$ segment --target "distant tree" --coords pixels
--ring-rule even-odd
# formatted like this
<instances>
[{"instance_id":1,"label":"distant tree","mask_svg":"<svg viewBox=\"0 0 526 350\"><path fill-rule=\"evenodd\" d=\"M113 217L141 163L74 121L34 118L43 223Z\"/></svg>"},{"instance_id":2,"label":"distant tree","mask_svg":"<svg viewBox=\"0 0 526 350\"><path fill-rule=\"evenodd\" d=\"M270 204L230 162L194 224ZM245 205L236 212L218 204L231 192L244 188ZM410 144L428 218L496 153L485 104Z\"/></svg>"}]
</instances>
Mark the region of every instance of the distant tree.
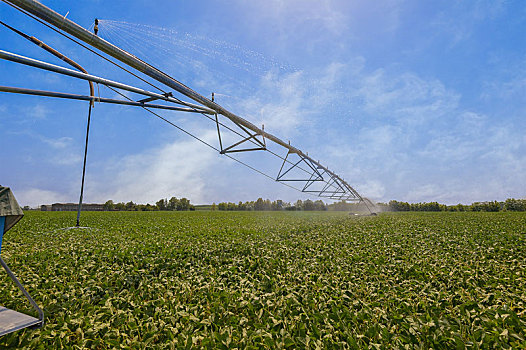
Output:
<instances>
[{"instance_id":1,"label":"distant tree","mask_svg":"<svg viewBox=\"0 0 526 350\"><path fill-rule=\"evenodd\" d=\"M495 201L493 202L475 202L471 204L471 210L474 211L499 212L501 208L501 204L499 202ZM506 204L503 204L503 208L504 206Z\"/></svg>"},{"instance_id":2,"label":"distant tree","mask_svg":"<svg viewBox=\"0 0 526 350\"><path fill-rule=\"evenodd\" d=\"M214 202L211 207L212 212L213 211L217 210L217 205L214 203L216 202Z\"/></svg>"},{"instance_id":3,"label":"distant tree","mask_svg":"<svg viewBox=\"0 0 526 350\"><path fill-rule=\"evenodd\" d=\"M144 206L143 206L142 210L145 211L152 211L154 210L154 206L152 206L152 205L148 203Z\"/></svg>"},{"instance_id":4,"label":"distant tree","mask_svg":"<svg viewBox=\"0 0 526 350\"><path fill-rule=\"evenodd\" d=\"M307 211L311 211L316 209L315 208L314 202L309 199L308 199L303 202L303 210Z\"/></svg>"},{"instance_id":5,"label":"distant tree","mask_svg":"<svg viewBox=\"0 0 526 350\"><path fill-rule=\"evenodd\" d=\"M113 201L112 200L108 200L108 201L104 203L103 208L104 211L111 211L115 210L115 205Z\"/></svg>"},{"instance_id":6,"label":"distant tree","mask_svg":"<svg viewBox=\"0 0 526 350\"><path fill-rule=\"evenodd\" d=\"M460 204L449 206L447 208L448 211L461 212L466 211L470 208L467 206L465 206L459 203Z\"/></svg>"},{"instance_id":7,"label":"distant tree","mask_svg":"<svg viewBox=\"0 0 526 350\"><path fill-rule=\"evenodd\" d=\"M176 210L178 205L179 201L176 197L171 197L168 202L167 206L167 210L173 211Z\"/></svg>"},{"instance_id":8,"label":"distant tree","mask_svg":"<svg viewBox=\"0 0 526 350\"><path fill-rule=\"evenodd\" d=\"M248 201L244 203L245 207L246 210L251 211L256 210L254 209L255 203L254 201Z\"/></svg>"},{"instance_id":9,"label":"distant tree","mask_svg":"<svg viewBox=\"0 0 526 350\"><path fill-rule=\"evenodd\" d=\"M304 209L303 204L304 203L300 200L297 200L295 204L296 210L302 210Z\"/></svg>"},{"instance_id":10,"label":"distant tree","mask_svg":"<svg viewBox=\"0 0 526 350\"><path fill-rule=\"evenodd\" d=\"M257 199L254 205L254 210L259 211L260 211L264 210L265 206L265 204L262 198L261 197Z\"/></svg>"},{"instance_id":11,"label":"distant tree","mask_svg":"<svg viewBox=\"0 0 526 350\"><path fill-rule=\"evenodd\" d=\"M137 210L136 209L136 204L132 201L130 201L126 203L126 210L131 211Z\"/></svg>"},{"instance_id":12,"label":"distant tree","mask_svg":"<svg viewBox=\"0 0 526 350\"><path fill-rule=\"evenodd\" d=\"M183 197L177 202L176 206L176 210L179 211L185 211L189 210L190 205L190 201L186 198Z\"/></svg>"},{"instance_id":13,"label":"distant tree","mask_svg":"<svg viewBox=\"0 0 526 350\"><path fill-rule=\"evenodd\" d=\"M511 198L506 200L503 207L506 211L526 211L526 199L515 199Z\"/></svg>"},{"instance_id":14,"label":"distant tree","mask_svg":"<svg viewBox=\"0 0 526 350\"><path fill-rule=\"evenodd\" d=\"M328 210L335 211L350 211L351 209L351 204L346 202L345 200L341 200L343 201L336 202L328 205Z\"/></svg>"},{"instance_id":15,"label":"distant tree","mask_svg":"<svg viewBox=\"0 0 526 350\"><path fill-rule=\"evenodd\" d=\"M314 210L320 211L324 211L327 210L327 207L325 203L321 200L316 200L314 203Z\"/></svg>"},{"instance_id":16,"label":"distant tree","mask_svg":"<svg viewBox=\"0 0 526 350\"><path fill-rule=\"evenodd\" d=\"M162 211L167 210L167 207L168 203L166 199L161 199L155 203L158 209Z\"/></svg>"},{"instance_id":17,"label":"distant tree","mask_svg":"<svg viewBox=\"0 0 526 350\"><path fill-rule=\"evenodd\" d=\"M405 202L399 202L395 200L391 200L389 203L389 206L392 211L410 211L411 209L411 207L409 203Z\"/></svg>"},{"instance_id":18,"label":"distant tree","mask_svg":"<svg viewBox=\"0 0 526 350\"><path fill-rule=\"evenodd\" d=\"M115 210L121 211L125 211L126 209L126 205L122 202L118 202L120 203L115 204Z\"/></svg>"}]
</instances>

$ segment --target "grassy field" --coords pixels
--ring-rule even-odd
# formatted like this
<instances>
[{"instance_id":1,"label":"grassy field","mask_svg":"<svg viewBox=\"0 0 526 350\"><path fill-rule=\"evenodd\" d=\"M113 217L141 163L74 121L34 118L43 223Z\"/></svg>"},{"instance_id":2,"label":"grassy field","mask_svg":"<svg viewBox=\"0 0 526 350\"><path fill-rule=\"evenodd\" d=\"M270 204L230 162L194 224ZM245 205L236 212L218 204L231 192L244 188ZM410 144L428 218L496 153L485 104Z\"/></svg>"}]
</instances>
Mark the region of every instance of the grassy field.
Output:
<instances>
[{"instance_id":1,"label":"grassy field","mask_svg":"<svg viewBox=\"0 0 526 350\"><path fill-rule=\"evenodd\" d=\"M440 348L526 348L526 213L449 213L383 214L377 217L352 218L344 213L180 212L143 212L83 213L83 224L95 230L60 230L74 223L75 213L51 213L29 212L23 220L4 236L3 257L47 314L44 329L22 331L0 338L0 347L49 348L230 348L402 348L417 349ZM19 310L27 310L21 296L3 272L0 305Z\"/></svg>"}]
</instances>

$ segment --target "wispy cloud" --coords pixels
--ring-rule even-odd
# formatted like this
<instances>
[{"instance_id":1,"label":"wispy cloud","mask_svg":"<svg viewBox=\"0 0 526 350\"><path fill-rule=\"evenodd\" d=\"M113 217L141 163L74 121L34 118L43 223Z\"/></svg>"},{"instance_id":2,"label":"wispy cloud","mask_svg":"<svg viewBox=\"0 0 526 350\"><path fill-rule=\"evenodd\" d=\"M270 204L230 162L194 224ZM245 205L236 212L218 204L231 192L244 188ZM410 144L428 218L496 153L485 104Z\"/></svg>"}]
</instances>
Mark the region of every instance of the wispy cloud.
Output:
<instances>
[{"instance_id":1,"label":"wispy cloud","mask_svg":"<svg viewBox=\"0 0 526 350\"><path fill-rule=\"evenodd\" d=\"M350 90L353 115L349 125L356 130L350 133L341 132L335 135L335 140L329 139L324 149L328 157L327 162L337 164L340 171L350 177L349 181L359 192L380 200L388 200L394 198L416 201L433 200L442 200L446 202L483 200L496 198L501 200L504 193L524 195L520 190L526 187L526 182L516 177L526 166L526 157L520 151L526 147L523 135L507 122L496 122L494 118L463 107L460 102L462 96L436 79L427 80L411 72L400 72L393 69L385 69L372 71L343 69L342 79L355 82ZM335 90L340 82L336 80L332 85Z\"/></svg>"},{"instance_id":2,"label":"wispy cloud","mask_svg":"<svg viewBox=\"0 0 526 350\"><path fill-rule=\"evenodd\" d=\"M363 110L378 118L395 119L405 124L419 124L449 113L457 107L459 96L452 91L447 90L439 80L425 80L412 73L402 72L393 72L387 73L384 69L380 69L359 78L363 79L355 94L355 98L360 98L363 102Z\"/></svg>"},{"instance_id":3,"label":"wispy cloud","mask_svg":"<svg viewBox=\"0 0 526 350\"><path fill-rule=\"evenodd\" d=\"M55 139L51 138L47 138L43 136L40 136L40 138L43 142L56 149L63 149L69 147L71 147L72 141L73 143L73 138L69 137L60 137Z\"/></svg>"},{"instance_id":4,"label":"wispy cloud","mask_svg":"<svg viewBox=\"0 0 526 350\"><path fill-rule=\"evenodd\" d=\"M217 154L202 147L204 147L199 141L177 141L119 159L115 159L110 163L103 165L102 174L95 180L91 180L90 191L87 196L93 200L100 201L111 199L115 201L127 201L132 200L142 203L152 203L168 196L186 197L197 203L202 202L206 197L206 186L210 183L207 178L213 176L211 172L218 160ZM217 136L211 131L200 136L205 140L213 142Z\"/></svg>"},{"instance_id":5,"label":"wispy cloud","mask_svg":"<svg viewBox=\"0 0 526 350\"><path fill-rule=\"evenodd\" d=\"M249 6L254 8L265 20L273 19L275 24L276 22L292 27L308 23L311 25L319 24L324 28L332 32L339 33L345 29L348 23L346 16L338 7L339 2L327 0L320 1L310 0L305 1L295 0L290 1L284 0L271 0L264 3L255 2L251 2ZM242 5L246 6L247 2Z\"/></svg>"},{"instance_id":6,"label":"wispy cloud","mask_svg":"<svg viewBox=\"0 0 526 350\"><path fill-rule=\"evenodd\" d=\"M25 110L25 115L29 117L29 118L42 119L47 119L51 112L51 110L45 106L38 103L30 107L26 107Z\"/></svg>"},{"instance_id":7,"label":"wispy cloud","mask_svg":"<svg viewBox=\"0 0 526 350\"><path fill-rule=\"evenodd\" d=\"M506 7L506 0L491 1L480 0L465 2L456 2L439 13L430 24L437 36L444 36L448 38L450 47L458 45L470 39L477 28L477 26L485 21L493 20L503 14Z\"/></svg>"},{"instance_id":8,"label":"wispy cloud","mask_svg":"<svg viewBox=\"0 0 526 350\"><path fill-rule=\"evenodd\" d=\"M18 202L21 206L25 206L36 207L43 204L49 204L68 201L69 197L63 193L54 191L36 188L28 188L26 189L21 189L16 192L16 197Z\"/></svg>"}]
</instances>

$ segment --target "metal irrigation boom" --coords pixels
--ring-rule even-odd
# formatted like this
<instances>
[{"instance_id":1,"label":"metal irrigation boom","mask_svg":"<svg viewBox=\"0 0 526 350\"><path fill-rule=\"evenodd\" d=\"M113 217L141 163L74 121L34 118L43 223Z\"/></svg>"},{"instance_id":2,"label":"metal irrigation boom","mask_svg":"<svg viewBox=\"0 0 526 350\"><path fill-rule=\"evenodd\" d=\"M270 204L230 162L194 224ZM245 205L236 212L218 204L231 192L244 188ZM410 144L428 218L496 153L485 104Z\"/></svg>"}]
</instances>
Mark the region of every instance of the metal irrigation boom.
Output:
<instances>
[{"instance_id":1,"label":"metal irrigation boom","mask_svg":"<svg viewBox=\"0 0 526 350\"><path fill-rule=\"evenodd\" d=\"M279 182L294 181L302 181L304 185L301 191L332 199L340 199L363 202L369 207L362 196L342 178L299 149L258 127L247 120L233 113L211 100L203 96L172 77L124 50L103 39L72 21L34 0L2 0L31 14L93 47L137 70L200 104L183 103L178 99L172 97L170 93L166 94L157 94L142 90L140 93L151 97L147 99L135 102L141 104L157 99L178 103L194 109L194 112L205 114L215 114L215 121L217 125L221 154L261 150L267 150L265 140L269 140L283 147L288 150L287 156L283 158L283 163L275 180ZM74 71L40 62L36 63L19 55L18 59L4 51L0 51L4 58L41 68L95 82L120 84L87 74ZM226 117L244 132L244 139L230 146L223 148L219 126L218 115ZM300 164L306 166L310 175L306 178L296 179L289 179L284 176ZM256 148L233 149L246 141L256 144ZM317 181L326 183L322 190L313 190L311 186ZM299 162L293 163L288 157L294 154L299 157ZM79 95L70 97L54 95L55 97L74 98L79 98ZM41 94L41 92L25 91L25 93ZM122 84L117 88L130 87ZM9 89L3 86L3 91ZM329 177L325 181L324 176ZM130 105L134 105L133 101Z\"/></svg>"}]
</instances>

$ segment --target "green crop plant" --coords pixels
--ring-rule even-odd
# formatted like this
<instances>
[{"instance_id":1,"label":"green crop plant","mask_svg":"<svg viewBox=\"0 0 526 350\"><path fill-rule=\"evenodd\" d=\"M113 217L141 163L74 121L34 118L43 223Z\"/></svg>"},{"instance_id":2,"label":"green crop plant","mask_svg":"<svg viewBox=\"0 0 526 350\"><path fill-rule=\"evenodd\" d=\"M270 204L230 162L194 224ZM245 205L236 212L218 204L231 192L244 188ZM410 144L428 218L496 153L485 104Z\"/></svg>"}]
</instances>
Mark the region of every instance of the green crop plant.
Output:
<instances>
[{"instance_id":1,"label":"green crop plant","mask_svg":"<svg viewBox=\"0 0 526 350\"><path fill-rule=\"evenodd\" d=\"M85 212L82 223L93 230L62 230L74 221L74 213L54 213L28 212L25 218L5 236L2 255L47 314L43 329L20 331L0 338L0 347L71 349L90 348L177 349L182 348L353 349L370 348L447 349L526 348L526 213L403 213L383 214L377 217L350 217L344 213L316 212ZM1 277L0 305L23 311L22 298L6 277Z\"/></svg>"}]
</instances>

